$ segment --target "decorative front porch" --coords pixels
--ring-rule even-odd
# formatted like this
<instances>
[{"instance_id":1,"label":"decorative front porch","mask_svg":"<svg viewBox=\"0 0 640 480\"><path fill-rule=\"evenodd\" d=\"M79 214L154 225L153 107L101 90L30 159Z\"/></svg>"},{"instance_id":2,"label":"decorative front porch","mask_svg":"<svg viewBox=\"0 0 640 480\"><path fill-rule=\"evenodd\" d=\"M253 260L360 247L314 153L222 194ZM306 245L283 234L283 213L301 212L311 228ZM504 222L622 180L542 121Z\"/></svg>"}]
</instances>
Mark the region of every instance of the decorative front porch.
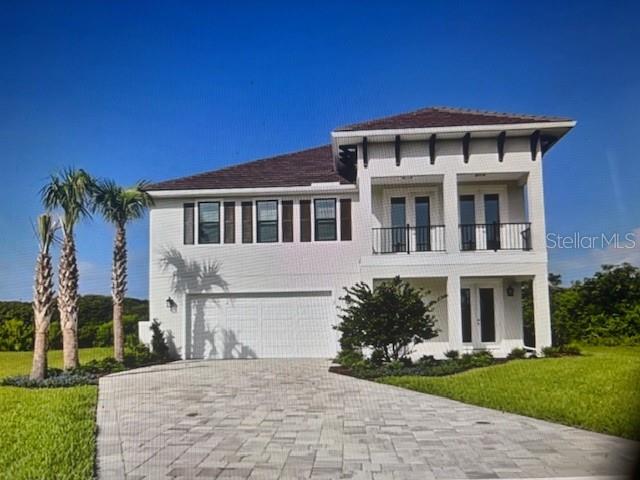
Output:
<instances>
[{"instance_id":1,"label":"decorative front porch","mask_svg":"<svg viewBox=\"0 0 640 480\"><path fill-rule=\"evenodd\" d=\"M424 301L440 299L433 310L439 332L437 337L416 346L412 354L414 360L426 354L442 359L447 351L456 350L461 354L485 349L498 358L506 357L514 348L524 348L538 350L550 344L550 329L546 278L541 281L542 275L467 276L450 275L446 277L402 277L414 286L424 291ZM534 335L525 335L523 303L523 290L526 286L531 293L533 302L536 345L525 344L525 338ZM378 278L373 280L374 285L387 279Z\"/></svg>"}]
</instances>

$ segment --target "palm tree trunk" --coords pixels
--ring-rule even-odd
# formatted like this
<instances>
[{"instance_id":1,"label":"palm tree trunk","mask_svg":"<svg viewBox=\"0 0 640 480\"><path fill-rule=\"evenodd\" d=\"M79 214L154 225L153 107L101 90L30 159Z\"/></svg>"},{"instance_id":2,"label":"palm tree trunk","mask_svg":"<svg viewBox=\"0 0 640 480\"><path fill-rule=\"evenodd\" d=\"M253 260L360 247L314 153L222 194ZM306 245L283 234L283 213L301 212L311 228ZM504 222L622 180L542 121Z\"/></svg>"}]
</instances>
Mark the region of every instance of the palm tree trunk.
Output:
<instances>
[{"instance_id":1,"label":"palm tree trunk","mask_svg":"<svg viewBox=\"0 0 640 480\"><path fill-rule=\"evenodd\" d=\"M30 378L39 381L43 380L46 376L48 366L47 361L48 335L48 328L36 327L32 367ZM34 319L36 325L42 325L43 319L38 320Z\"/></svg>"},{"instance_id":2,"label":"palm tree trunk","mask_svg":"<svg viewBox=\"0 0 640 480\"><path fill-rule=\"evenodd\" d=\"M71 233L66 233L64 237L62 250L60 259L59 278L59 293L58 304L63 340L63 365L65 370L75 369L79 366L77 334L78 312L78 271L74 239Z\"/></svg>"},{"instance_id":3,"label":"palm tree trunk","mask_svg":"<svg viewBox=\"0 0 640 480\"><path fill-rule=\"evenodd\" d=\"M114 246L113 260L112 283L113 315L114 357L118 362L124 362L124 329L123 320L124 300L126 291L127 279L127 262L126 233L124 225L117 225Z\"/></svg>"},{"instance_id":4,"label":"palm tree trunk","mask_svg":"<svg viewBox=\"0 0 640 480\"><path fill-rule=\"evenodd\" d=\"M54 300L53 293L53 271L51 258L48 252L50 240L48 236L50 231L41 232L42 237L47 237L42 239L41 251L37 258L33 306L34 316L35 337L32 366L30 377L33 380L41 381L47 376L47 361L48 333Z\"/></svg>"}]
</instances>

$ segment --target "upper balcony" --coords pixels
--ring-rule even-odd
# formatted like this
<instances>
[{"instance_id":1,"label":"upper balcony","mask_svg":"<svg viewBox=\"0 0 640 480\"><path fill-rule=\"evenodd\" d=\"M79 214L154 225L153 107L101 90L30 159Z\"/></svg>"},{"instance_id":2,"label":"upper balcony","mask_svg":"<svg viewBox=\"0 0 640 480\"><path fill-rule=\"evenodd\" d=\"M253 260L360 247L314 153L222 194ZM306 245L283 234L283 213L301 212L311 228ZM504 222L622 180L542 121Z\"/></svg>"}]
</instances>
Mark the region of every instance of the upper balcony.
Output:
<instances>
[{"instance_id":1,"label":"upper balcony","mask_svg":"<svg viewBox=\"0 0 640 480\"><path fill-rule=\"evenodd\" d=\"M372 179L372 250L374 254L428 254L481 251L532 251L532 226L528 219L526 196L527 174L510 173L506 174L457 174L454 193L444 194L443 175L419 176ZM447 207L450 215L444 215Z\"/></svg>"}]
</instances>

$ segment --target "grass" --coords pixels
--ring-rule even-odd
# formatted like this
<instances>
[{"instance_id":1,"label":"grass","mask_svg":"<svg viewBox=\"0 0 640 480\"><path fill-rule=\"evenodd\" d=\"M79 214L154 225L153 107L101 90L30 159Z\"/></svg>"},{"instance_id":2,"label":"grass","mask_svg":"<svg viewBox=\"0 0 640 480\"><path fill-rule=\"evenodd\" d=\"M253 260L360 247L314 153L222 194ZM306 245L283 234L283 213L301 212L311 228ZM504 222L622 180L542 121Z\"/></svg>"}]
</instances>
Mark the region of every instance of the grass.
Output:
<instances>
[{"instance_id":1,"label":"grass","mask_svg":"<svg viewBox=\"0 0 640 480\"><path fill-rule=\"evenodd\" d=\"M46 389L26 389L0 386L0 479L29 479L48 478L87 479L93 477L95 453L95 412L97 400L97 386L82 386L81 387ZM0 377L22 374L27 374L31 366L31 352L0 352ZM82 362L111 356L112 348L92 348L80 350L80 358ZM49 356L50 367L62 367L62 355L60 351L50 351Z\"/></svg>"},{"instance_id":2,"label":"grass","mask_svg":"<svg viewBox=\"0 0 640 480\"><path fill-rule=\"evenodd\" d=\"M477 369L446 377L432 377L402 376L381 378L381 382L423 392L447 397L467 403L542 419L595 431L633 439L640 439L640 347L584 347L584 356L513 361L489 367Z\"/></svg>"}]
</instances>

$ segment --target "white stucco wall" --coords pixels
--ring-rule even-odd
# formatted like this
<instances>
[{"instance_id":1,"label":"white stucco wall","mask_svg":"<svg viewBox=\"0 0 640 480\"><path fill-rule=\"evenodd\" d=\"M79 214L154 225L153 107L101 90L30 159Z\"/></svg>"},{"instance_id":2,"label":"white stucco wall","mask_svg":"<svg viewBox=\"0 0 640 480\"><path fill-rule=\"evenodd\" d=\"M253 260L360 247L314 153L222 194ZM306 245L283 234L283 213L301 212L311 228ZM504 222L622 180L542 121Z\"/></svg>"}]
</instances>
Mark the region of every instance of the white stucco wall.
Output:
<instances>
[{"instance_id":1,"label":"white stucco wall","mask_svg":"<svg viewBox=\"0 0 640 480\"><path fill-rule=\"evenodd\" d=\"M362 280L368 282L397 275L417 281L439 295L447 292L447 278L461 279L473 277L546 277L547 263L545 242L541 155L532 162L528 138L507 138L503 163L499 162L495 140L477 139L472 141L469 162L464 162L460 140L438 141L436 163L430 164L427 142L403 142L401 151L402 159L400 166L395 165L394 143L369 143L369 164L364 168L361 148L358 153L358 181L351 191L325 186L314 193L308 189L303 195L293 188L267 193L232 191L195 195L186 193L179 198L158 198L150 213L150 260L149 280L150 318L160 320L163 329L170 331L179 353L184 351L188 294L234 292L331 291L336 307L343 288ZM389 223L388 198L392 195L415 195L423 188L430 191L432 224L446 224L447 251L381 255L372 255L372 229ZM464 192L500 193L501 221L532 222L533 251L490 251L460 252L458 241L458 195ZM352 241L315 242L299 242L299 199L350 198L352 202ZM236 201L235 244L183 245L183 203L207 201ZM294 200L293 223L294 241L290 243L254 243L241 244L241 201ZM504 328L505 349L521 340L521 299L504 295ZM420 354L435 348L442 352L455 345L457 337L450 332L452 302L443 301L437 307L443 333L431 342L433 347L420 347ZM548 329L548 299L541 301L536 316L542 333ZM148 325L141 325L140 331L143 341L149 341ZM175 309L168 309L165 300L170 297L175 301ZM340 213L338 200L337 226L340 239ZM492 174L508 175L508 179L493 178ZM215 274L202 275L208 269L215 269ZM403 177L411 184L403 187Z\"/></svg>"}]
</instances>

